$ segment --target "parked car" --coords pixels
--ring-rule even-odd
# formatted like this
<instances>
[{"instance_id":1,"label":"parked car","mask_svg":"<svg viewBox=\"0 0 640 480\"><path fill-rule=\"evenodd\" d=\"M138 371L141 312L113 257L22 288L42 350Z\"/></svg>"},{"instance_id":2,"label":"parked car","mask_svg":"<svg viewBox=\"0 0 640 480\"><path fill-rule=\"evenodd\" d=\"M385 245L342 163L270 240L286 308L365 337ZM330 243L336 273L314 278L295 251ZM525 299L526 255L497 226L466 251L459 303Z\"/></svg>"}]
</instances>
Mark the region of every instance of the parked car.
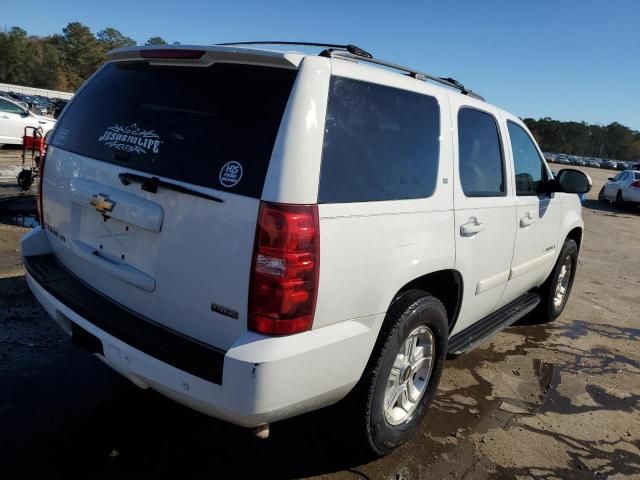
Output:
<instances>
[{"instance_id":1,"label":"parked car","mask_svg":"<svg viewBox=\"0 0 640 480\"><path fill-rule=\"evenodd\" d=\"M25 132L25 127L41 127L44 135L55 126L55 121L35 113L16 102L5 97L0 97L0 145L5 144L22 144L22 138Z\"/></svg>"},{"instance_id":2,"label":"parked car","mask_svg":"<svg viewBox=\"0 0 640 480\"><path fill-rule=\"evenodd\" d=\"M336 403L348 396L349 424L371 452L382 456L407 440L418 426L434 396L447 354L462 354L535 309L539 321L552 321L562 313L571 290L584 229L578 195L591 187L587 174L567 168L554 180L538 146L523 121L454 82L381 61L354 46L334 47L316 56L235 46L164 46L117 49L65 109L52 136L42 173L42 225L24 236L21 247L29 285L48 313L75 341L139 386L152 388L192 408L267 435L270 423Z\"/></svg>"},{"instance_id":3,"label":"parked car","mask_svg":"<svg viewBox=\"0 0 640 480\"><path fill-rule=\"evenodd\" d=\"M600 190L598 197L599 201L614 201L617 207L622 207L628 204L636 204L640 203L640 169L636 170L626 170L609 179L607 183Z\"/></svg>"},{"instance_id":4,"label":"parked car","mask_svg":"<svg viewBox=\"0 0 640 480\"><path fill-rule=\"evenodd\" d=\"M60 100L55 103L53 112L53 116L56 120L57 119L67 105L68 101L64 100Z\"/></svg>"},{"instance_id":5,"label":"parked car","mask_svg":"<svg viewBox=\"0 0 640 480\"><path fill-rule=\"evenodd\" d=\"M597 160L593 159L590 159L586 161L587 165L588 166L594 168L600 168L600 164Z\"/></svg>"}]
</instances>

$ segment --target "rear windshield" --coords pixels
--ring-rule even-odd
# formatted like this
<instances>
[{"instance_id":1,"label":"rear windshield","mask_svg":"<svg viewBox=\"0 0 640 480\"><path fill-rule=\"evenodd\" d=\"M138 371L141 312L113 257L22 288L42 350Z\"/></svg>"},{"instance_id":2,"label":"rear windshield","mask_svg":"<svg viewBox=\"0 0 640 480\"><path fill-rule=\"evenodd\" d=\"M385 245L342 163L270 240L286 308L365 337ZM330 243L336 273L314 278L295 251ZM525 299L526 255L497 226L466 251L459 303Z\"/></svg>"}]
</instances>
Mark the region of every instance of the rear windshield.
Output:
<instances>
[{"instance_id":1,"label":"rear windshield","mask_svg":"<svg viewBox=\"0 0 640 480\"><path fill-rule=\"evenodd\" d=\"M209 67L152 66L145 62L108 64L82 91L70 105L57 126L52 144L63 149L96 159L149 173L190 183L258 198L261 194L275 139L296 74L294 70L236 64L215 64Z\"/></svg>"}]
</instances>

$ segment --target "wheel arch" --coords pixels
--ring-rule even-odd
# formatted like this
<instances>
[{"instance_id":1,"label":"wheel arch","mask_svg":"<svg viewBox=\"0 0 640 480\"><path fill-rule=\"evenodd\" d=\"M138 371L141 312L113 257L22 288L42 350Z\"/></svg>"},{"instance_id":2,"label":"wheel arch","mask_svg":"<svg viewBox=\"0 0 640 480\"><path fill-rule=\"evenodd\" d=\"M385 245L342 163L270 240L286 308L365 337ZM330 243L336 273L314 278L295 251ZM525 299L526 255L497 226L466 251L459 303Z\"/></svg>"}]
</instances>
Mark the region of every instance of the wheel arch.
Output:
<instances>
[{"instance_id":1,"label":"wheel arch","mask_svg":"<svg viewBox=\"0 0 640 480\"><path fill-rule=\"evenodd\" d=\"M425 274L412 280L401 287L393 297L392 303L405 291L416 289L421 290L434 296L440 300L443 304L447 314L449 326L449 332L453 329L459 313L462 299L464 285L462 275L456 269L446 269Z\"/></svg>"},{"instance_id":2,"label":"wheel arch","mask_svg":"<svg viewBox=\"0 0 640 480\"><path fill-rule=\"evenodd\" d=\"M569 231L566 236L565 239L573 239L576 243L578 248L578 252L580 252L582 242L583 232L583 228L579 226L576 226Z\"/></svg>"}]
</instances>

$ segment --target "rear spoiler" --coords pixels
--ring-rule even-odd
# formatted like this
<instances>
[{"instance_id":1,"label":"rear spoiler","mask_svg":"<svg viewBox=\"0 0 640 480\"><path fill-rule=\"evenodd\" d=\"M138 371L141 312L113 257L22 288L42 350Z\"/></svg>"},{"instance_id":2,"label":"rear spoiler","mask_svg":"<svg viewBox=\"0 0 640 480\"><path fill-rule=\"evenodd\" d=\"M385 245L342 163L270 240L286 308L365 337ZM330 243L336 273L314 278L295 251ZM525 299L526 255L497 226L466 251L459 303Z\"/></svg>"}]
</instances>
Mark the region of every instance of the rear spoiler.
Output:
<instances>
[{"instance_id":1,"label":"rear spoiler","mask_svg":"<svg viewBox=\"0 0 640 480\"><path fill-rule=\"evenodd\" d=\"M227 46L160 45L153 46L140 46L115 49L107 53L107 61L133 61L146 60L153 64L174 65L209 66L217 62L250 64L297 69L305 55L293 52L287 52Z\"/></svg>"}]
</instances>

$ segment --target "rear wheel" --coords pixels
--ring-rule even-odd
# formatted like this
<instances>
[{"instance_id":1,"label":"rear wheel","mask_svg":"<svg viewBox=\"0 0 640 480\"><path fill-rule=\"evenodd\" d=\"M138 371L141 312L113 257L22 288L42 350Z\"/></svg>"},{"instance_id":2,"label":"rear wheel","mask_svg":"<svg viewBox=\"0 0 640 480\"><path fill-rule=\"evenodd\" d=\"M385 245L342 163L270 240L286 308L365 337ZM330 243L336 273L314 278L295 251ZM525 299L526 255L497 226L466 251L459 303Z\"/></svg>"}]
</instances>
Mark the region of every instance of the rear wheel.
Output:
<instances>
[{"instance_id":1,"label":"rear wheel","mask_svg":"<svg viewBox=\"0 0 640 480\"><path fill-rule=\"evenodd\" d=\"M536 320L541 323L546 323L554 320L561 314L565 307L572 288L577 266L578 250L575 240L568 238L565 241L555 266L551 274L540 289L542 300L537 310Z\"/></svg>"},{"instance_id":2,"label":"rear wheel","mask_svg":"<svg viewBox=\"0 0 640 480\"><path fill-rule=\"evenodd\" d=\"M625 204L622 194L622 192L620 189L617 193L615 203L618 208L623 208Z\"/></svg>"},{"instance_id":3,"label":"rear wheel","mask_svg":"<svg viewBox=\"0 0 640 480\"><path fill-rule=\"evenodd\" d=\"M436 298L418 290L412 290L406 292L393 303L388 312L378 341L366 371L354 392L354 406L358 412L364 412L364 417L359 422L358 431L369 451L378 456L387 454L407 441L418 427L435 393L441 375L446 353L448 330L447 315L442 303Z\"/></svg>"}]
</instances>

